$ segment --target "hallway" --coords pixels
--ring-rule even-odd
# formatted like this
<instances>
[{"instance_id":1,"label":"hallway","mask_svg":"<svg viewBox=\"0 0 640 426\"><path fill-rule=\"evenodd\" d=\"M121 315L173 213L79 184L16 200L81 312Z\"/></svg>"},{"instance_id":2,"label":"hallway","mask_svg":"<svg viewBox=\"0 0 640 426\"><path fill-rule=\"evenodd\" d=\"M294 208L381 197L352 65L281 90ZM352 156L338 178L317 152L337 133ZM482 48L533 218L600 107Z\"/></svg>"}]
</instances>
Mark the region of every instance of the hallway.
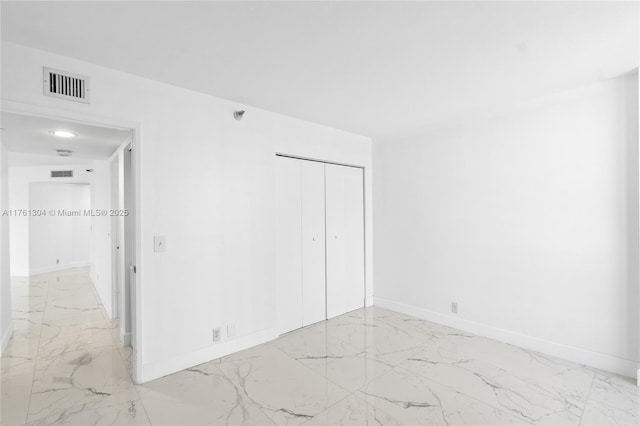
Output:
<instances>
[{"instance_id":1,"label":"hallway","mask_svg":"<svg viewBox=\"0 0 640 426\"><path fill-rule=\"evenodd\" d=\"M1 425L41 424L149 424L140 402L137 392L129 377L130 348L120 348L117 343L118 335L117 321L109 321L89 279L88 269L78 268L21 279L13 279L12 286L14 336L2 358L2 380Z\"/></svg>"},{"instance_id":2,"label":"hallway","mask_svg":"<svg viewBox=\"0 0 640 426\"><path fill-rule=\"evenodd\" d=\"M1 406L1 425L99 424L128 425L161 424L168 425L241 424L254 425L293 424L298 425L431 424L468 425L525 424L570 425L639 424L640 393L632 380L376 307L359 310L288 333L271 342L137 386L130 381L131 350L117 347L117 321L108 321L85 269L73 269L14 281L13 290L15 335L2 359Z\"/></svg>"}]
</instances>

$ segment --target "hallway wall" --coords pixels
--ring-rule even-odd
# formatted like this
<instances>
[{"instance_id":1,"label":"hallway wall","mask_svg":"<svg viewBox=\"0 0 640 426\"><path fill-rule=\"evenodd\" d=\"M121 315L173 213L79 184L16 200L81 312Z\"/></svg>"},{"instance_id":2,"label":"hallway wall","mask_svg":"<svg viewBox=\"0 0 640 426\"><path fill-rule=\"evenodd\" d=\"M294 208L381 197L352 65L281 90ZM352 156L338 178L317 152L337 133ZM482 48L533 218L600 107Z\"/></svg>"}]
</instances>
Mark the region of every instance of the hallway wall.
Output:
<instances>
[{"instance_id":1,"label":"hallway wall","mask_svg":"<svg viewBox=\"0 0 640 426\"><path fill-rule=\"evenodd\" d=\"M81 184L90 184L92 178L90 173L86 172L90 165L58 165L54 166L31 166L9 167L8 200L10 208L16 210L24 210L29 209L29 189L30 183L46 183L59 182ZM11 276L20 277L26 277L30 275L29 232L29 216L15 216L10 218L9 223L11 236L10 240L11 264ZM73 170L73 177L66 178L50 178L50 170Z\"/></svg>"},{"instance_id":2,"label":"hallway wall","mask_svg":"<svg viewBox=\"0 0 640 426\"><path fill-rule=\"evenodd\" d=\"M30 276L53 271L77 267L88 266L91 259L91 216L84 216L84 210L91 210L91 190L89 185L49 183L30 183L29 188L29 209L36 210L56 211L56 215L36 216L29 217L29 266ZM81 212L81 216L62 216L60 211Z\"/></svg>"}]
</instances>

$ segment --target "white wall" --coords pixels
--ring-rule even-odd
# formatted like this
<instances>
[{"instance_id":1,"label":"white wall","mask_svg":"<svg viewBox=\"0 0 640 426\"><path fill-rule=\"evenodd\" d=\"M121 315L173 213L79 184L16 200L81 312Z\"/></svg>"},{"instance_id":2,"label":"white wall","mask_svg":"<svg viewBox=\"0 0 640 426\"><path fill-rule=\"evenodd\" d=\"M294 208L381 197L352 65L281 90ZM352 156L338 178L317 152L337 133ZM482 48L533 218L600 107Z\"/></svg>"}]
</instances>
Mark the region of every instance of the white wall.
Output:
<instances>
[{"instance_id":1,"label":"white wall","mask_svg":"<svg viewBox=\"0 0 640 426\"><path fill-rule=\"evenodd\" d=\"M90 264L90 274L96 290L107 313L112 316L111 249L111 222L109 216L90 216L73 218L74 226L60 236L66 240L73 238L73 248L65 249L64 256L69 262L62 261L59 266L46 262L43 258L55 261L59 257L52 257L52 248L45 244L43 253L36 245L30 244L29 220L27 216L15 216L10 218L11 242L11 276L27 276L52 270ZM77 188L82 185L83 189L77 189L69 196L75 196L75 200L65 198L65 204L80 204L94 211L110 208L110 173L107 160L94 160L85 165L27 166L9 167L9 201L11 209L30 209L30 187L35 183L63 182ZM50 170L73 170L74 176L70 178L50 178ZM42 204L48 209L58 205L62 200L53 199L43 203L38 200L38 205ZM34 259L39 259L35 265L30 264L30 251L33 251ZM90 230L89 234L83 231L86 227ZM90 195L87 205L85 195ZM92 173L85 171L92 168Z\"/></svg>"},{"instance_id":2,"label":"white wall","mask_svg":"<svg viewBox=\"0 0 640 426\"><path fill-rule=\"evenodd\" d=\"M9 216L2 214L5 210L9 209L8 198L8 174L7 153L5 145L0 140L0 356L3 352L12 335L11 317L12 319L10 273L9 220Z\"/></svg>"},{"instance_id":3,"label":"white wall","mask_svg":"<svg viewBox=\"0 0 640 426\"><path fill-rule=\"evenodd\" d=\"M71 254L73 263L80 264L89 265L91 258L91 241L92 229L90 216L83 216L75 218L73 222L72 235L73 247ZM72 199L72 205L76 207L76 210L91 210L91 185L73 185Z\"/></svg>"},{"instance_id":4,"label":"white wall","mask_svg":"<svg viewBox=\"0 0 640 426\"><path fill-rule=\"evenodd\" d=\"M90 165L85 166L73 165L57 165L53 166L37 166L9 167L9 205L12 210L29 210L29 183L50 183L54 182L61 183L91 184L91 174L86 172ZM29 216L12 216L9 221L10 230L11 276L30 276L29 253ZM73 170L74 174L73 178L50 178L50 170Z\"/></svg>"},{"instance_id":5,"label":"white wall","mask_svg":"<svg viewBox=\"0 0 640 426\"><path fill-rule=\"evenodd\" d=\"M91 216L91 269L90 274L97 292L107 314L113 318L112 252L111 227L111 218L107 215ZM105 160L97 160L92 163L92 178L91 205L94 211L102 211L111 209L110 193L111 183L111 174L109 162Z\"/></svg>"},{"instance_id":6,"label":"white wall","mask_svg":"<svg viewBox=\"0 0 640 426\"><path fill-rule=\"evenodd\" d=\"M227 101L55 55L3 42L2 96L4 104L17 109L33 110L33 104L43 112L108 123L134 123L137 131L134 152L137 174L135 178L138 204L136 228L141 246L137 254L136 309L142 321L136 337L136 375L138 380L146 381L275 337L275 210L274 184L275 152L282 152L365 166L367 214L367 265L371 266L371 139L245 106L247 113L242 121L233 120L233 111L241 105ZM91 105L84 105L42 96L41 77L43 65L91 76ZM236 323L237 337L212 345L211 330L229 323ZM167 252L153 253L153 235L165 235ZM371 295L372 269L367 274L368 294Z\"/></svg>"},{"instance_id":7,"label":"white wall","mask_svg":"<svg viewBox=\"0 0 640 426\"><path fill-rule=\"evenodd\" d=\"M90 243L91 233L89 216L84 216L85 210L90 210L90 185L50 183L29 183L29 210L53 212L56 214L36 215L28 217L29 225L29 265L30 275L36 275L53 271L89 265L90 257ZM82 216L66 216L59 213L65 211L80 212Z\"/></svg>"},{"instance_id":8,"label":"white wall","mask_svg":"<svg viewBox=\"0 0 640 426\"><path fill-rule=\"evenodd\" d=\"M375 303L492 337L632 376L638 359L638 125L637 73L614 80L552 96L489 119L472 120L402 140L376 141L374 148L375 183ZM458 302L459 315L451 315L451 301Z\"/></svg>"}]
</instances>

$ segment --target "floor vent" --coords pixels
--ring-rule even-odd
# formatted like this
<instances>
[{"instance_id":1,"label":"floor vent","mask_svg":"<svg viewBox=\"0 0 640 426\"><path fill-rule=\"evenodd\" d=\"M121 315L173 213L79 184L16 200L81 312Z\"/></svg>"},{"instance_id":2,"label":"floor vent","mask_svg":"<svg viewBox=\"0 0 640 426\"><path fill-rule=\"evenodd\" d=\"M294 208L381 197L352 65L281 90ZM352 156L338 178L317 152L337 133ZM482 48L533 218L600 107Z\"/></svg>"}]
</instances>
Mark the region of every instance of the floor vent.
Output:
<instances>
[{"instance_id":1,"label":"floor vent","mask_svg":"<svg viewBox=\"0 0 640 426\"><path fill-rule=\"evenodd\" d=\"M43 71L44 91L44 95L84 103L89 103L89 77L73 74L68 72L60 71L45 67Z\"/></svg>"},{"instance_id":2,"label":"floor vent","mask_svg":"<svg viewBox=\"0 0 640 426\"><path fill-rule=\"evenodd\" d=\"M63 170L59 171L51 171L51 178L66 177L73 177L73 170Z\"/></svg>"}]
</instances>

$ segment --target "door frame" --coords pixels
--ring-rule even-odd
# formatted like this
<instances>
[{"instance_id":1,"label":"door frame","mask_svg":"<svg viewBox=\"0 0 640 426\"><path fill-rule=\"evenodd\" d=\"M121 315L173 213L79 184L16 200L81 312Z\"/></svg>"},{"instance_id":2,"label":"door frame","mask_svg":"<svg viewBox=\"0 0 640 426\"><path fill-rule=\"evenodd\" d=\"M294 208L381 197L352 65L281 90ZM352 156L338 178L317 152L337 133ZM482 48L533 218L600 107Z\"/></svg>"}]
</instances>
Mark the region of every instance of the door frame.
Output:
<instances>
[{"instance_id":1,"label":"door frame","mask_svg":"<svg viewBox=\"0 0 640 426\"><path fill-rule=\"evenodd\" d=\"M132 171L131 176L133 185L132 190L134 217L133 223L134 243L133 260L136 272L135 281L132 291L135 299L132 309L132 367L131 376L134 383L142 383L142 367L143 363L142 338L143 327L142 318L143 299L141 266L142 262L141 203L142 189L141 180L141 165L142 161L141 150L142 141L141 134L142 122L110 117L77 111L73 111L8 100L3 100L0 111L10 113L59 119L97 126L121 128L131 130L131 145L136 148L132 152L131 165Z\"/></svg>"}]
</instances>

